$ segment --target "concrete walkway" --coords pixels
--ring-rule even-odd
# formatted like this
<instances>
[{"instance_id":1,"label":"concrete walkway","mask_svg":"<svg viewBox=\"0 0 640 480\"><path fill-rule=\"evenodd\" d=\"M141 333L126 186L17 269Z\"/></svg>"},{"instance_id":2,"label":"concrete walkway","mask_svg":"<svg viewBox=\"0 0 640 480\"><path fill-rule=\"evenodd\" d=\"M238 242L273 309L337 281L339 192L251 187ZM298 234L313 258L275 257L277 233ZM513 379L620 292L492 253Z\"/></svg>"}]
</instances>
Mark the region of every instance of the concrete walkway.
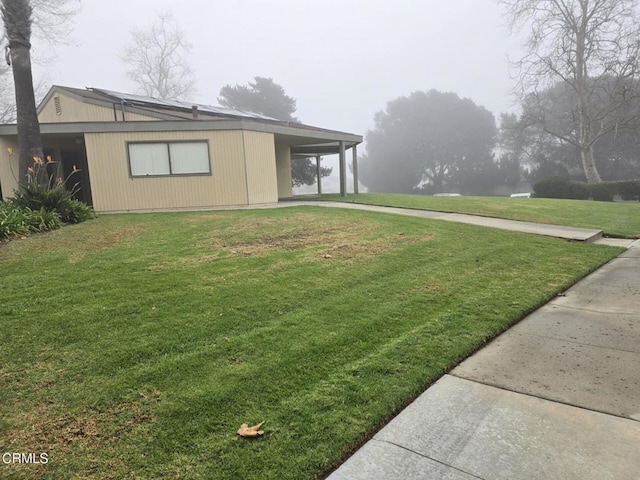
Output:
<instances>
[{"instance_id":1,"label":"concrete walkway","mask_svg":"<svg viewBox=\"0 0 640 480\"><path fill-rule=\"evenodd\" d=\"M331 480L413 479L456 480L529 480L533 479L600 480L640 480L640 246L636 240L623 254L592 274L500 336L439 380L327 478ZM417 216L443 218L441 213L415 211ZM337 204L342 208L358 208L363 206L352 204ZM392 209L404 215L413 215L405 209ZM632 241L611 243L628 246Z\"/></svg>"}]
</instances>

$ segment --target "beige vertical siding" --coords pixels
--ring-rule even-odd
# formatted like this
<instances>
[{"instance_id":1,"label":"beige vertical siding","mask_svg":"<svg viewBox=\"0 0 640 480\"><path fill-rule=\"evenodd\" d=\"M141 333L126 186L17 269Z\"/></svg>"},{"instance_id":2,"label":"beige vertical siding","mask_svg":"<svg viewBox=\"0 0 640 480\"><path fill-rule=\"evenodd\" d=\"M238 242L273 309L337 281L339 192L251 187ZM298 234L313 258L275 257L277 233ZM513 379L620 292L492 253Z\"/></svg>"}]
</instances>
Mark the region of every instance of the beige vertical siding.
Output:
<instances>
[{"instance_id":1,"label":"beige vertical siding","mask_svg":"<svg viewBox=\"0 0 640 480\"><path fill-rule=\"evenodd\" d=\"M125 121L161 121L161 120L157 118L131 112L125 111ZM120 111L118 114L118 120L120 121L122 118L122 114Z\"/></svg>"},{"instance_id":2,"label":"beige vertical siding","mask_svg":"<svg viewBox=\"0 0 640 480\"><path fill-rule=\"evenodd\" d=\"M292 175L291 152L289 145L276 143L275 147L276 159L277 175L278 197L281 198L288 198L293 196L292 185Z\"/></svg>"},{"instance_id":3,"label":"beige vertical siding","mask_svg":"<svg viewBox=\"0 0 640 480\"><path fill-rule=\"evenodd\" d=\"M85 122L104 121L114 121L114 113L113 108L95 105L83 102L62 94L54 94L44 106L38 117L41 123ZM125 112L125 119L128 121L141 121L158 120L155 118L143 115ZM55 98L59 98L60 104L60 115L56 113L55 102ZM122 113L117 105L117 120L122 122Z\"/></svg>"},{"instance_id":4,"label":"beige vertical siding","mask_svg":"<svg viewBox=\"0 0 640 480\"><path fill-rule=\"evenodd\" d=\"M274 135L270 133L244 131L243 136L245 157L247 173L248 204L274 203L278 201L278 191L276 171L276 162L274 148Z\"/></svg>"},{"instance_id":5,"label":"beige vertical siding","mask_svg":"<svg viewBox=\"0 0 640 480\"><path fill-rule=\"evenodd\" d=\"M0 137L0 187L2 191L2 195L4 199L12 197L14 192L18 185L17 183L18 169L18 156L17 137ZM11 156L9 155L7 149L11 147L15 153Z\"/></svg>"},{"instance_id":6,"label":"beige vertical siding","mask_svg":"<svg viewBox=\"0 0 640 480\"><path fill-rule=\"evenodd\" d=\"M201 132L145 132L85 134L85 139L94 208L97 212L181 208L202 208L216 206L247 205L247 188L243 139L243 131ZM212 175L160 177L130 177L128 161L127 142L136 141L178 141L182 140L208 140Z\"/></svg>"}]
</instances>

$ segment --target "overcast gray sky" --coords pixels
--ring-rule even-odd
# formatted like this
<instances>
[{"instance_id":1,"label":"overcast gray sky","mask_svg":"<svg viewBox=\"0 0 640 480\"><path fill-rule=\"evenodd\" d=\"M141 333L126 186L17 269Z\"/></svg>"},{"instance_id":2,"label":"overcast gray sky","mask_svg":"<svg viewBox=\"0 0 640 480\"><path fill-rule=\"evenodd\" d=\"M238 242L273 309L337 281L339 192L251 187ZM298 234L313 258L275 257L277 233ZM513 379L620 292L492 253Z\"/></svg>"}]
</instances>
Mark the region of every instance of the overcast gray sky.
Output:
<instances>
[{"instance_id":1,"label":"overcast gray sky","mask_svg":"<svg viewBox=\"0 0 640 480\"><path fill-rule=\"evenodd\" d=\"M363 135L374 126L373 117L390 100L417 90L451 91L491 110L497 117L500 112L514 111L514 98L509 94L514 83L510 76L507 57L517 58L521 54L520 40L510 35L495 0L135 0L83 0L82 9L75 19L71 40L76 44L56 47L57 57L46 66L48 83L79 87L94 87L131 92L137 88L126 77L126 65L119 59L133 28L146 28L154 21L159 11L171 11L193 47L190 59L198 80L197 103L216 104L220 88L226 84L246 83L256 75L270 77L285 88L287 94L297 99L297 116L304 123ZM35 44L36 56L41 45Z\"/></svg>"}]
</instances>

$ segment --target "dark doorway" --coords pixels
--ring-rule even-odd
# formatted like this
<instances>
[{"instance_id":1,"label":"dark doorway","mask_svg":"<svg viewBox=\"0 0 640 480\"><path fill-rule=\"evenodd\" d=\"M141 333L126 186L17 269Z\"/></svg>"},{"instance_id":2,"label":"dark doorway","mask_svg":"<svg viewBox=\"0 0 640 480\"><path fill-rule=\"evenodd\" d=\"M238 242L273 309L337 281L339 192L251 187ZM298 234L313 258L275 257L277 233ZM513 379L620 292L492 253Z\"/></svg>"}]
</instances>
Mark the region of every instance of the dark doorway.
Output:
<instances>
[{"instance_id":1,"label":"dark doorway","mask_svg":"<svg viewBox=\"0 0 640 480\"><path fill-rule=\"evenodd\" d=\"M79 149L63 149L61 151L61 159L65 173L70 176L70 187L76 185L78 186L74 189L76 198L90 205L92 205L88 168L85 152ZM74 166L78 171L74 173Z\"/></svg>"},{"instance_id":2,"label":"dark doorway","mask_svg":"<svg viewBox=\"0 0 640 480\"><path fill-rule=\"evenodd\" d=\"M55 170L49 173L58 176L62 176L66 183L67 189L72 190L75 198L92 206L92 199L88 166L85 147L83 141L79 138L55 137L48 137L42 142L47 144L43 152L45 157L50 156L57 162L53 165L56 165ZM58 171L58 166L62 171Z\"/></svg>"}]
</instances>

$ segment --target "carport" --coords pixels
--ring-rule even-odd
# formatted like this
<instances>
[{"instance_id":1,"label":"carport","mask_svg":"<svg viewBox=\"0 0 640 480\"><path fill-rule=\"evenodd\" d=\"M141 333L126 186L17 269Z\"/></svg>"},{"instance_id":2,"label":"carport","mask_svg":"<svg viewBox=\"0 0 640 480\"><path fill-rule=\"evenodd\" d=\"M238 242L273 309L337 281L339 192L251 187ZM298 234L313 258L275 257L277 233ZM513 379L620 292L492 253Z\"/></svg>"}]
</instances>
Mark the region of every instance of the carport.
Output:
<instances>
[{"instance_id":1,"label":"carport","mask_svg":"<svg viewBox=\"0 0 640 480\"><path fill-rule=\"evenodd\" d=\"M357 146L358 142L354 142L336 141L336 142L317 144L296 145L291 147L291 152L292 160L299 159L315 158L318 184L318 194L322 194L322 183L320 170L321 166L321 155L339 155L340 193L341 196L346 196L347 190L346 159L346 150L351 148L352 156L352 164L354 188L354 193L358 194Z\"/></svg>"}]
</instances>

